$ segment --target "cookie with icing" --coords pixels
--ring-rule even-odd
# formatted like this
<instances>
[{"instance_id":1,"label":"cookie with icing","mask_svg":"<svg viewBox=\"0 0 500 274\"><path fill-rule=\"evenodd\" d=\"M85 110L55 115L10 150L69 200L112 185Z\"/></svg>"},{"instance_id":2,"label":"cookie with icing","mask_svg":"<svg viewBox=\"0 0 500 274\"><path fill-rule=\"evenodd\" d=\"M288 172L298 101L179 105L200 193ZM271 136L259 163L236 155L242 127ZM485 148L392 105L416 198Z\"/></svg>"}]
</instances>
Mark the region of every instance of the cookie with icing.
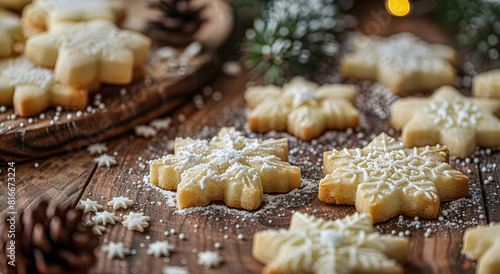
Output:
<instances>
[{"instance_id":1,"label":"cookie with icing","mask_svg":"<svg viewBox=\"0 0 500 274\"><path fill-rule=\"evenodd\" d=\"M252 87L245 92L245 99L251 111L248 118L248 125L252 131L264 133L272 130L287 131L297 137L307 141L320 136L325 130L330 129L342 130L357 127L359 123L359 112L354 106L357 90L353 85L331 84L321 86L297 76L282 88L273 85Z\"/></svg>"},{"instance_id":2,"label":"cookie with icing","mask_svg":"<svg viewBox=\"0 0 500 274\"><path fill-rule=\"evenodd\" d=\"M21 27L21 22L19 18L16 14L6 11L0 10L0 59L3 58L13 56L15 53L15 44L23 40L22 28Z\"/></svg>"},{"instance_id":3,"label":"cookie with icing","mask_svg":"<svg viewBox=\"0 0 500 274\"><path fill-rule=\"evenodd\" d=\"M429 98L412 98L402 99L394 103L391 107L391 123L395 129L402 130L403 142L409 146L420 146L440 144L448 147L450 155L463 158L473 155L477 145L484 147L495 147L500 146L500 120L495 116L500 114L500 101L495 99L477 98L468 98L462 95L454 88L450 86L442 86Z\"/></svg>"},{"instance_id":4,"label":"cookie with icing","mask_svg":"<svg viewBox=\"0 0 500 274\"><path fill-rule=\"evenodd\" d=\"M466 257L471 260L477 260L478 262L476 268L476 274L496 274L500 268L500 224L486 226L488 227L481 226L465 231L463 238L463 244L461 252Z\"/></svg>"},{"instance_id":5,"label":"cookie with icing","mask_svg":"<svg viewBox=\"0 0 500 274\"><path fill-rule=\"evenodd\" d=\"M462 173L452 168L448 163L448 152L445 146L407 148L403 143L382 133L363 148L348 149L328 151L324 153L324 167L323 172L326 176L319 182L319 199L328 203L355 205L358 212L371 214L375 222L382 222L399 215L432 219L438 217L440 210L440 202L455 200L467 196L469 189L469 178Z\"/></svg>"},{"instance_id":6,"label":"cookie with icing","mask_svg":"<svg viewBox=\"0 0 500 274\"><path fill-rule=\"evenodd\" d=\"M396 273L404 273L403 265L408 261L408 241L403 237L384 235L374 231L371 216L367 214L355 214L342 219L332 220L326 220L302 213L293 213L289 229L258 231L254 236L252 255L259 261L267 265L262 273Z\"/></svg>"},{"instance_id":7,"label":"cookie with icing","mask_svg":"<svg viewBox=\"0 0 500 274\"><path fill-rule=\"evenodd\" d=\"M120 0L35 0L34 2L26 6L22 15L22 20L24 32L29 36L33 34L50 30L52 26L60 23L69 22L80 22L100 19L118 23L125 17L125 3Z\"/></svg>"},{"instance_id":8,"label":"cookie with icing","mask_svg":"<svg viewBox=\"0 0 500 274\"><path fill-rule=\"evenodd\" d=\"M388 88L396 95L407 96L418 92L434 90L442 85L448 84L452 85L455 80L455 70L453 65L456 61L456 55L454 49L444 45L427 43L415 35L408 33L399 33L387 38L358 35L352 39L352 52L343 58L341 66L341 73L344 78L355 78L355 79L376 81Z\"/></svg>"},{"instance_id":9,"label":"cookie with icing","mask_svg":"<svg viewBox=\"0 0 500 274\"><path fill-rule=\"evenodd\" d=\"M212 201L223 200L227 206L252 210L257 209L264 200L263 192L287 192L301 186L300 168L288 164L288 139L272 139L262 140L245 138L241 133L232 128L222 128L218 135L210 141L187 138L177 138L175 142L175 153L150 162L150 183L169 190L177 190L177 204L180 209L193 206L206 206Z\"/></svg>"},{"instance_id":10,"label":"cookie with icing","mask_svg":"<svg viewBox=\"0 0 500 274\"><path fill-rule=\"evenodd\" d=\"M56 80L53 70L36 66L22 56L0 61L0 105L13 106L15 113L21 116L33 116L38 114L50 107L60 106L66 109L82 110L87 106L88 100L88 92L87 88L76 88L63 84Z\"/></svg>"},{"instance_id":11,"label":"cookie with icing","mask_svg":"<svg viewBox=\"0 0 500 274\"><path fill-rule=\"evenodd\" d=\"M39 66L54 68L56 79L64 84L77 87L85 86L95 82L110 84L127 84L131 82L134 76L134 71L140 71L148 57L151 44L151 40L144 35L133 31L119 29L112 22L103 20L96 20L87 22L58 24L47 32L34 35L27 40L25 54L30 61Z\"/></svg>"},{"instance_id":12,"label":"cookie with icing","mask_svg":"<svg viewBox=\"0 0 500 274\"><path fill-rule=\"evenodd\" d=\"M473 81L472 88L473 95L477 97L492 98L496 98L500 99L500 69L496 69L481 73L474 77Z\"/></svg>"}]
</instances>

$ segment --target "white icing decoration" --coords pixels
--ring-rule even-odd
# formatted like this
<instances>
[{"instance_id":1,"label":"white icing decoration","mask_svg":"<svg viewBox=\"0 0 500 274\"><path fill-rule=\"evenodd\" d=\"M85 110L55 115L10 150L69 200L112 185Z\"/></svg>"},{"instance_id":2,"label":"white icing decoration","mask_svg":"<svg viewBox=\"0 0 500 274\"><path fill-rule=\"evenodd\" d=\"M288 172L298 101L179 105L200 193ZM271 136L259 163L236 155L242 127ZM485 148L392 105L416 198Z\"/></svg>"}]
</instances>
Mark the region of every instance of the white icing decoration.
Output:
<instances>
[{"instance_id":1,"label":"white icing decoration","mask_svg":"<svg viewBox=\"0 0 500 274\"><path fill-rule=\"evenodd\" d=\"M174 266L167 266L163 268L162 271L163 274L189 274L191 273L187 269L183 267Z\"/></svg>"},{"instance_id":2,"label":"white icing decoration","mask_svg":"<svg viewBox=\"0 0 500 274\"><path fill-rule=\"evenodd\" d=\"M106 145L102 143L95 143L90 145L87 147L87 151L92 155L96 155L95 154L99 155L104 153L108 151L108 149Z\"/></svg>"},{"instance_id":3,"label":"white icing decoration","mask_svg":"<svg viewBox=\"0 0 500 274\"><path fill-rule=\"evenodd\" d=\"M123 209L127 209L129 205L133 204L133 200L132 200L127 197L121 196L119 197L113 197L113 200L107 203L108 206L112 206L114 208L112 209L117 209L121 208Z\"/></svg>"},{"instance_id":4,"label":"white icing decoration","mask_svg":"<svg viewBox=\"0 0 500 274\"><path fill-rule=\"evenodd\" d=\"M154 127L145 125L139 125L134 128L135 134L135 135L146 138L150 138L156 136L157 134L157 133Z\"/></svg>"},{"instance_id":5,"label":"white icing decoration","mask_svg":"<svg viewBox=\"0 0 500 274\"><path fill-rule=\"evenodd\" d=\"M292 99L292 106L297 107L309 101L310 100L317 100L321 98L321 96L306 86L294 86L284 95L287 97L291 97Z\"/></svg>"}]
</instances>

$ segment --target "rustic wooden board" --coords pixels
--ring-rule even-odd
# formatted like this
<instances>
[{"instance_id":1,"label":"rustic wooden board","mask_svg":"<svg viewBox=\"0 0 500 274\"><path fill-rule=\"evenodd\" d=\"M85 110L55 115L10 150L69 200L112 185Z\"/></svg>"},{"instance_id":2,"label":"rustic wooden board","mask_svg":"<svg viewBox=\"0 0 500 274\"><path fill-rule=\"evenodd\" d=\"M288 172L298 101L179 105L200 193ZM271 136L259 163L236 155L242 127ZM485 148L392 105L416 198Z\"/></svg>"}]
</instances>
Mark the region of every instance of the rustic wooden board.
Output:
<instances>
[{"instance_id":1,"label":"rustic wooden board","mask_svg":"<svg viewBox=\"0 0 500 274\"><path fill-rule=\"evenodd\" d=\"M59 120L50 124L51 119L55 114L55 109L45 112L46 118L33 117L34 121L29 123L28 118L20 117L13 119L6 118L14 113L12 109L0 115L0 123L4 124L0 129L0 161L18 161L42 157L64 151L76 150L91 143L98 142L121 134L131 129L135 126L149 121L175 109L185 102L189 96L211 78L216 71L216 60L213 54L205 52L191 60L187 71L181 75L176 72L169 72L161 73L159 64L149 64L147 68L147 77L126 86L103 86L98 92L105 107L101 109L98 105L91 105L91 111L83 111L81 117L77 116L76 111L63 111ZM72 115L71 119L67 119L67 114ZM91 96L92 103L95 96ZM9 125L14 127L9 129Z\"/></svg>"}]
</instances>

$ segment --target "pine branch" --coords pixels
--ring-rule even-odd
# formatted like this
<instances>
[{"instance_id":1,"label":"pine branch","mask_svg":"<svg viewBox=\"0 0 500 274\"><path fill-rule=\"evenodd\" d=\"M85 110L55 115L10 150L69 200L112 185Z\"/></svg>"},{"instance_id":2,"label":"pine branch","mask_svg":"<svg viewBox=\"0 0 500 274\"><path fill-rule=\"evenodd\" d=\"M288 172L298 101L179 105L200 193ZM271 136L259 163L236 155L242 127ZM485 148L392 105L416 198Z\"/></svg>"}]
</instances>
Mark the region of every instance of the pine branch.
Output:
<instances>
[{"instance_id":1,"label":"pine branch","mask_svg":"<svg viewBox=\"0 0 500 274\"><path fill-rule=\"evenodd\" d=\"M337 6L330 0L275 0L268 3L267 8L254 23L254 27L246 32L247 39L243 48L245 63L247 67L252 68L251 74L255 77L265 74L266 82L271 83L281 82L285 77L301 74L309 74L319 67L321 63L335 56L340 46L339 41L340 35L348 28L344 16Z\"/></svg>"}]
</instances>

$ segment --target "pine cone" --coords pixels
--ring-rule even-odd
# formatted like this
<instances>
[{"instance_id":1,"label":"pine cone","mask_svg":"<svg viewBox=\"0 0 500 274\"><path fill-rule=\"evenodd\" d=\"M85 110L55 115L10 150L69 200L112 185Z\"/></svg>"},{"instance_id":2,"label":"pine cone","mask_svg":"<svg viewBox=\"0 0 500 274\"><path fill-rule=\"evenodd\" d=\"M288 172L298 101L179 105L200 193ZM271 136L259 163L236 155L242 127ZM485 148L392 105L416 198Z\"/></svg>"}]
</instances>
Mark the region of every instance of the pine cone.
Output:
<instances>
[{"instance_id":1,"label":"pine cone","mask_svg":"<svg viewBox=\"0 0 500 274\"><path fill-rule=\"evenodd\" d=\"M150 21L148 24L148 30L152 37L162 42L173 46L182 47L187 45L194 41L193 36L200 28L202 24L206 21L201 14L206 5L193 5L191 0L160 0L149 4L151 8L161 11L163 14L158 20Z\"/></svg>"},{"instance_id":2,"label":"pine cone","mask_svg":"<svg viewBox=\"0 0 500 274\"><path fill-rule=\"evenodd\" d=\"M83 211L69 207L58 207L43 201L32 210L25 211L16 216L15 225L15 238L9 238L9 222L4 220L0 227L0 266L9 273L38 273L42 274L49 273L86 273L96 260L94 249L98 246L99 240L92 232L92 228L82 224ZM9 258L7 257L11 252L11 240L15 240L15 266L8 265Z\"/></svg>"}]
</instances>

